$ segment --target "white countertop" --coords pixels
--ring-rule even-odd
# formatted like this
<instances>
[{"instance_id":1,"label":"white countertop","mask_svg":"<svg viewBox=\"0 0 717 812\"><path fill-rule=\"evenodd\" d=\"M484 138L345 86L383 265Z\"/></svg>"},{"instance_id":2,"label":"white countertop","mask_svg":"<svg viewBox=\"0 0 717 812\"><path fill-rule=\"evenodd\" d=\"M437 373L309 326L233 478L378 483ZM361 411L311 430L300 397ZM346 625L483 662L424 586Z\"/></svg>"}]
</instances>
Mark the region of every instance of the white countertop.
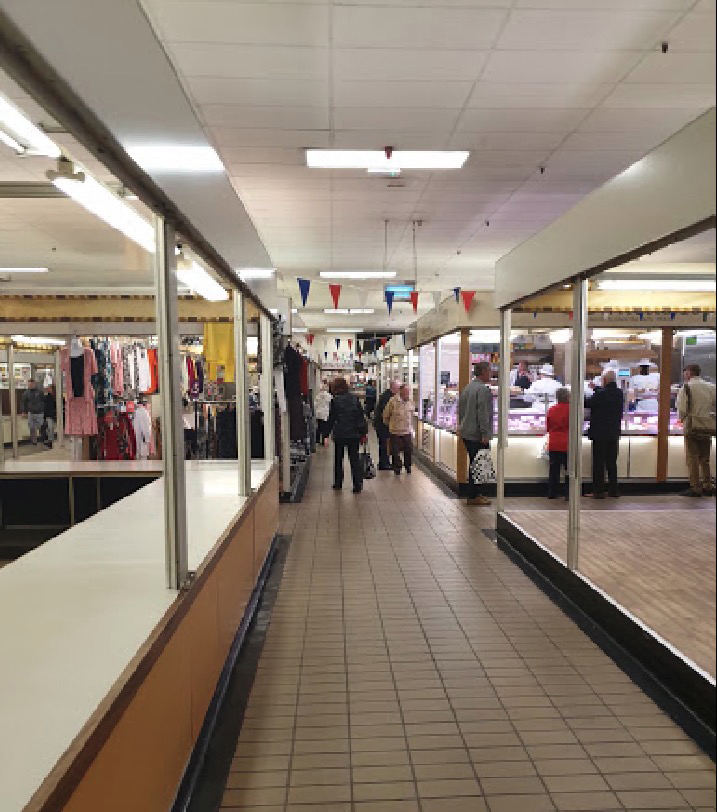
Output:
<instances>
[{"instance_id":1,"label":"white countertop","mask_svg":"<svg viewBox=\"0 0 717 812\"><path fill-rule=\"evenodd\" d=\"M114 475L122 474L129 475L156 475L162 473L162 460L104 461L41 460L34 460L31 455L26 458L17 460L6 460L4 464L0 464L0 478L4 475L37 477L54 476L81 476Z\"/></svg>"},{"instance_id":2,"label":"white countertop","mask_svg":"<svg viewBox=\"0 0 717 812\"><path fill-rule=\"evenodd\" d=\"M24 807L176 598L177 592L165 588L163 488L159 479L66 531L0 570L0 762L2 812L18 812ZM237 495L238 465L233 461L187 462L187 501L190 569L196 569L247 501ZM252 487L259 487L269 471L269 462L252 461Z\"/></svg>"}]
</instances>

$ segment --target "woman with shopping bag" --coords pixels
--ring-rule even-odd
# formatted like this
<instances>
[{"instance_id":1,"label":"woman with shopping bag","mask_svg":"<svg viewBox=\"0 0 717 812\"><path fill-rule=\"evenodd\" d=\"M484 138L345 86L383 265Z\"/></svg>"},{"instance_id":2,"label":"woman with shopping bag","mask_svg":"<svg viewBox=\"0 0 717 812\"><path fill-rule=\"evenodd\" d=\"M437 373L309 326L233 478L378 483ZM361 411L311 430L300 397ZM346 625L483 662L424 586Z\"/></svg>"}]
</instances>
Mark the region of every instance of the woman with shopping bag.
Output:
<instances>
[{"instance_id":1,"label":"woman with shopping bag","mask_svg":"<svg viewBox=\"0 0 717 812\"><path fill-rule=\"evenodd\" d=\"M493 396L488 384L491 378L491 368L488 362L480 362L474 366L474 379L462 391L459 398L459 432L470 459L468 482L468 506L488 506L492 503L481 491L484 485L495 481L495 474L490 453L490 442L493 431Z\"/></svg>"}]
</instances>

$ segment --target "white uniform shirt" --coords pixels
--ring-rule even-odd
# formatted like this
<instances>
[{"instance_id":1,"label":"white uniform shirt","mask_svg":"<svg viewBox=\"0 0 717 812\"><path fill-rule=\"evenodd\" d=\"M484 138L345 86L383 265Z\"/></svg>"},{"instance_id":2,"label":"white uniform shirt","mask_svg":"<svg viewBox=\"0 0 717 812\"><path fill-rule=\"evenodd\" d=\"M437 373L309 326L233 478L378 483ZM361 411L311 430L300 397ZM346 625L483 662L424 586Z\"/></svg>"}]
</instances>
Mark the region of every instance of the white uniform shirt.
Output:
<instances>
[{"instance_id":1,"label":"white uniform shirt","mask_svg":"<svg viewBox=\"0 0 717 812\"><path fill-rule=\"evenodd\" d=\"M644 390L655 391L659 389L660 375L659 373L651 373L647 375L638 374L631 377L630 382L631 387L637 390Z\"/></svg>"},{"instance_id":2,"label":"white uniform shirt","mask_svg":"<svg viewBox=\"0 0 717 812\"><path fill-rule=\"evenodd\" d=\"M532 383L529 389L525 390L524 397L527 399L535 398L541 396L548 395L551 399L555 399L555 394L559 388L564 388L562 384L553 378L547 377L542 377Z\"/></svg>"}]
</instances>

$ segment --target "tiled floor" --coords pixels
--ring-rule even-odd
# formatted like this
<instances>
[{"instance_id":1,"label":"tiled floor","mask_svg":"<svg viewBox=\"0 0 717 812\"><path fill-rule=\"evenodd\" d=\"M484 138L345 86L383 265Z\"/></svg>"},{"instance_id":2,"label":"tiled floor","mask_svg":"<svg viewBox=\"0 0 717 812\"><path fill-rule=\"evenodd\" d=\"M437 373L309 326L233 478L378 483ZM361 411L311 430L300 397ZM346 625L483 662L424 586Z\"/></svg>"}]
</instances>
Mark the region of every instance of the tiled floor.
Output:
<instances>
[{"instance_id":1,"label":"tiled floor","mask_svg":"<svg viewBox=\"0 0 717 812\"><path fill-rule=\"evenodd\" d=\"M717 673L715 654L716 636L714 619L716 610L715 499L687 499L678 495L625 496L620 499L600 502L584 498L581 513L581 528L578 569L585 576L699 666L713 676ZM554 509L553 504L543 500L514 498L507 501L506 515L564 561L567 545L567 511Z\"/></svg>"},{"instance_id":2,"label":"tiled floor","mask_svg":"<svg viewBox=\"0 0 717 812\"><path fill-rule=\"evenodd\" d=\"M418 469L409 477L383 473L358 496L330 491L329 449L318 453L303 503L283 508L283 532L294 536L223 800L223 809L263 812L536 812L547 810L713 810L715 806L714 764L481 532L495 524L492 510L469 508L445 494Z\"/></svg>"}]
</instances>

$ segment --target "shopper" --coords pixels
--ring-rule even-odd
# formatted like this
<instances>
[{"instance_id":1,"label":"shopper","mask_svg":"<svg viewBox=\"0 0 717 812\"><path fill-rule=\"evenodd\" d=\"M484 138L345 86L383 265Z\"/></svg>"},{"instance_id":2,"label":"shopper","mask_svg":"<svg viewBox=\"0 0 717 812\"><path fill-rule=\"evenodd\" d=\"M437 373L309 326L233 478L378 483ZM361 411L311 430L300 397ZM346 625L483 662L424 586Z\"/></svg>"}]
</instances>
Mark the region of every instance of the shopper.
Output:
<instances>
[{"instance_id":1,"label":"shopper","mask_svg":"<svg viewBox=\"0 0 717 812\"><path fill-rule=\"evenodd\" d=\"M35 380L31 378L28 382L28 385L22 396L21 403L21 412L23 416L27 416L30 439L33 446L37 445L39 431L42 427L44 420L44 394L37 388Z\"/></svg>"},{"instance_id":2,"label":"shopper","mask_svg":"<svg viewBox=\"0 0 717 812\"><path fill-rule=\"evenodd\" d=\"M53 448L54 436L54 429L56 421L56 400L53 388L48 386L44 390L44 410L43 415L46 428L46 438L45 443L49 448Z\"/></svg>"},{"instance_id":3,"label":"shopper","mask_svg":"<svg viewBox=\"0 0 717 812\"><path fill-rule=\"evenodd\" d=\"M570 393L567 388L562 387L556 391L557 403L548 410L547 420L549 466L549 476L548 499L554 499L558 498L560 487L561 469L566 469L566 488L565 497L568 497L567 482L568 450L569 436L569 405Z\"/></svg>"},{"instance_id":4,"label":"shopper","mask_svg":"<svg viewBox=\"0 0 717 812\"><path fill-rule=\"evenodd\" d=\"M376 407L377 393L376 385L374 380L368 380L365 389L365 399L364 406L367 419L371 419L372 416Z\"/></svg>"},{"instance_id":5,"label":"shopper","mask_svg":"<svg viewBox=\"0 0 717 812\"><path fill-rule=\"evenodd\" d=\"M341 490L343 482L343 467L344 449L348 452L350 462L354 493L361 493L363 482L363 471L359 451L359 443L366 440L368 428L358 397L350 393L346 380L342 377L336 377L333 383L333 397L330 406L326 429L333 432L335 451L334 490Z\"/></svg>"},{"instance_id":6,"label":"shopper","mask_svg":"<svg viewBox=\"0 0 717 812\"><path fill-rule=\"evenodd\" d=\"M316 441L318 445L323 445L328 437L327 422L329 418L330 407L332 399L332 395L329 391L328 383L324 380L319 391L316 396L315 409L317 424Z\"/></svg>"},{"instance_id":7,"label":"shopper","mask_svg":"<svg viewBox=\"0 0 717 812\"><path fill-rule=\"evenodd\" d=\"M415 408L410 398L410 390L407 384L400 385L399 392L390 399L383 412L383 420L389 431L392 465L395 474L400 475L402 465L405 467L407 474L411 474L412 460L412 424Z\"/></svg>"},{"instance_id":8,"label":"shopper","mask_svg":"<svg viewBox=\"0 0 717 812\"><path fill-rule=\"evenodd\" d=\"M593 499L605 499L605 476L607 472L608 494L613 497L619 497L617 463L624 405L624 396L617 384L615 370L609 369L603 374L601 387L597 387L591 396L586 398L585 405L590 411L590 422L588 436L592 442L592 455Z\"/></svg>"},{"instance_id":9,"label":"shopper","mask_svg":"<svg viewBox=\"0 0 717 812\"><path fill-rule=\"evenodd\" d=\"M491 378L491 368L489 362L480 362L474 366L474 380L469 383L460 394L458 407L459 413L459 432L470 459L468 482L468 506L487 506L491 504L489 499L479 491L483 484L479 482L473 465L479 451L490 448L490 442L493 431L493 396L488 384Z\"/></svg>"},{"instance_id":10,"label":"shopper","mask_svg":"<svg viewBox=\"0 0 717 812\"><path fill-rule=\"evenodd\" d=\"M377 403L374 414L374 425L377 435L379 451L379 459L378 470L391 470L391 466L388 449L388 445L390 434L389 430L383 421L383 413L390 399L399 392L399 384L395 381L391 381L387 389L381 395Z\"/></svg>"},{"instance_id":11,"label":"shopper","mask_svg":"<svg viewBox=\"0 0 717 812\"><path fill-rule=\"evenodd\" d=\"M710 458L712 438L715 434L715 421L716 403L715 386L701 378L701 367L696 364L690 364L684 371L685 382L678 395L677 406L679 417L684 427L684 439L690 486L682 495L690 497L699 497L703 495L715 495L715 490L710 473Z\"/></svg>"}]
</instances>

